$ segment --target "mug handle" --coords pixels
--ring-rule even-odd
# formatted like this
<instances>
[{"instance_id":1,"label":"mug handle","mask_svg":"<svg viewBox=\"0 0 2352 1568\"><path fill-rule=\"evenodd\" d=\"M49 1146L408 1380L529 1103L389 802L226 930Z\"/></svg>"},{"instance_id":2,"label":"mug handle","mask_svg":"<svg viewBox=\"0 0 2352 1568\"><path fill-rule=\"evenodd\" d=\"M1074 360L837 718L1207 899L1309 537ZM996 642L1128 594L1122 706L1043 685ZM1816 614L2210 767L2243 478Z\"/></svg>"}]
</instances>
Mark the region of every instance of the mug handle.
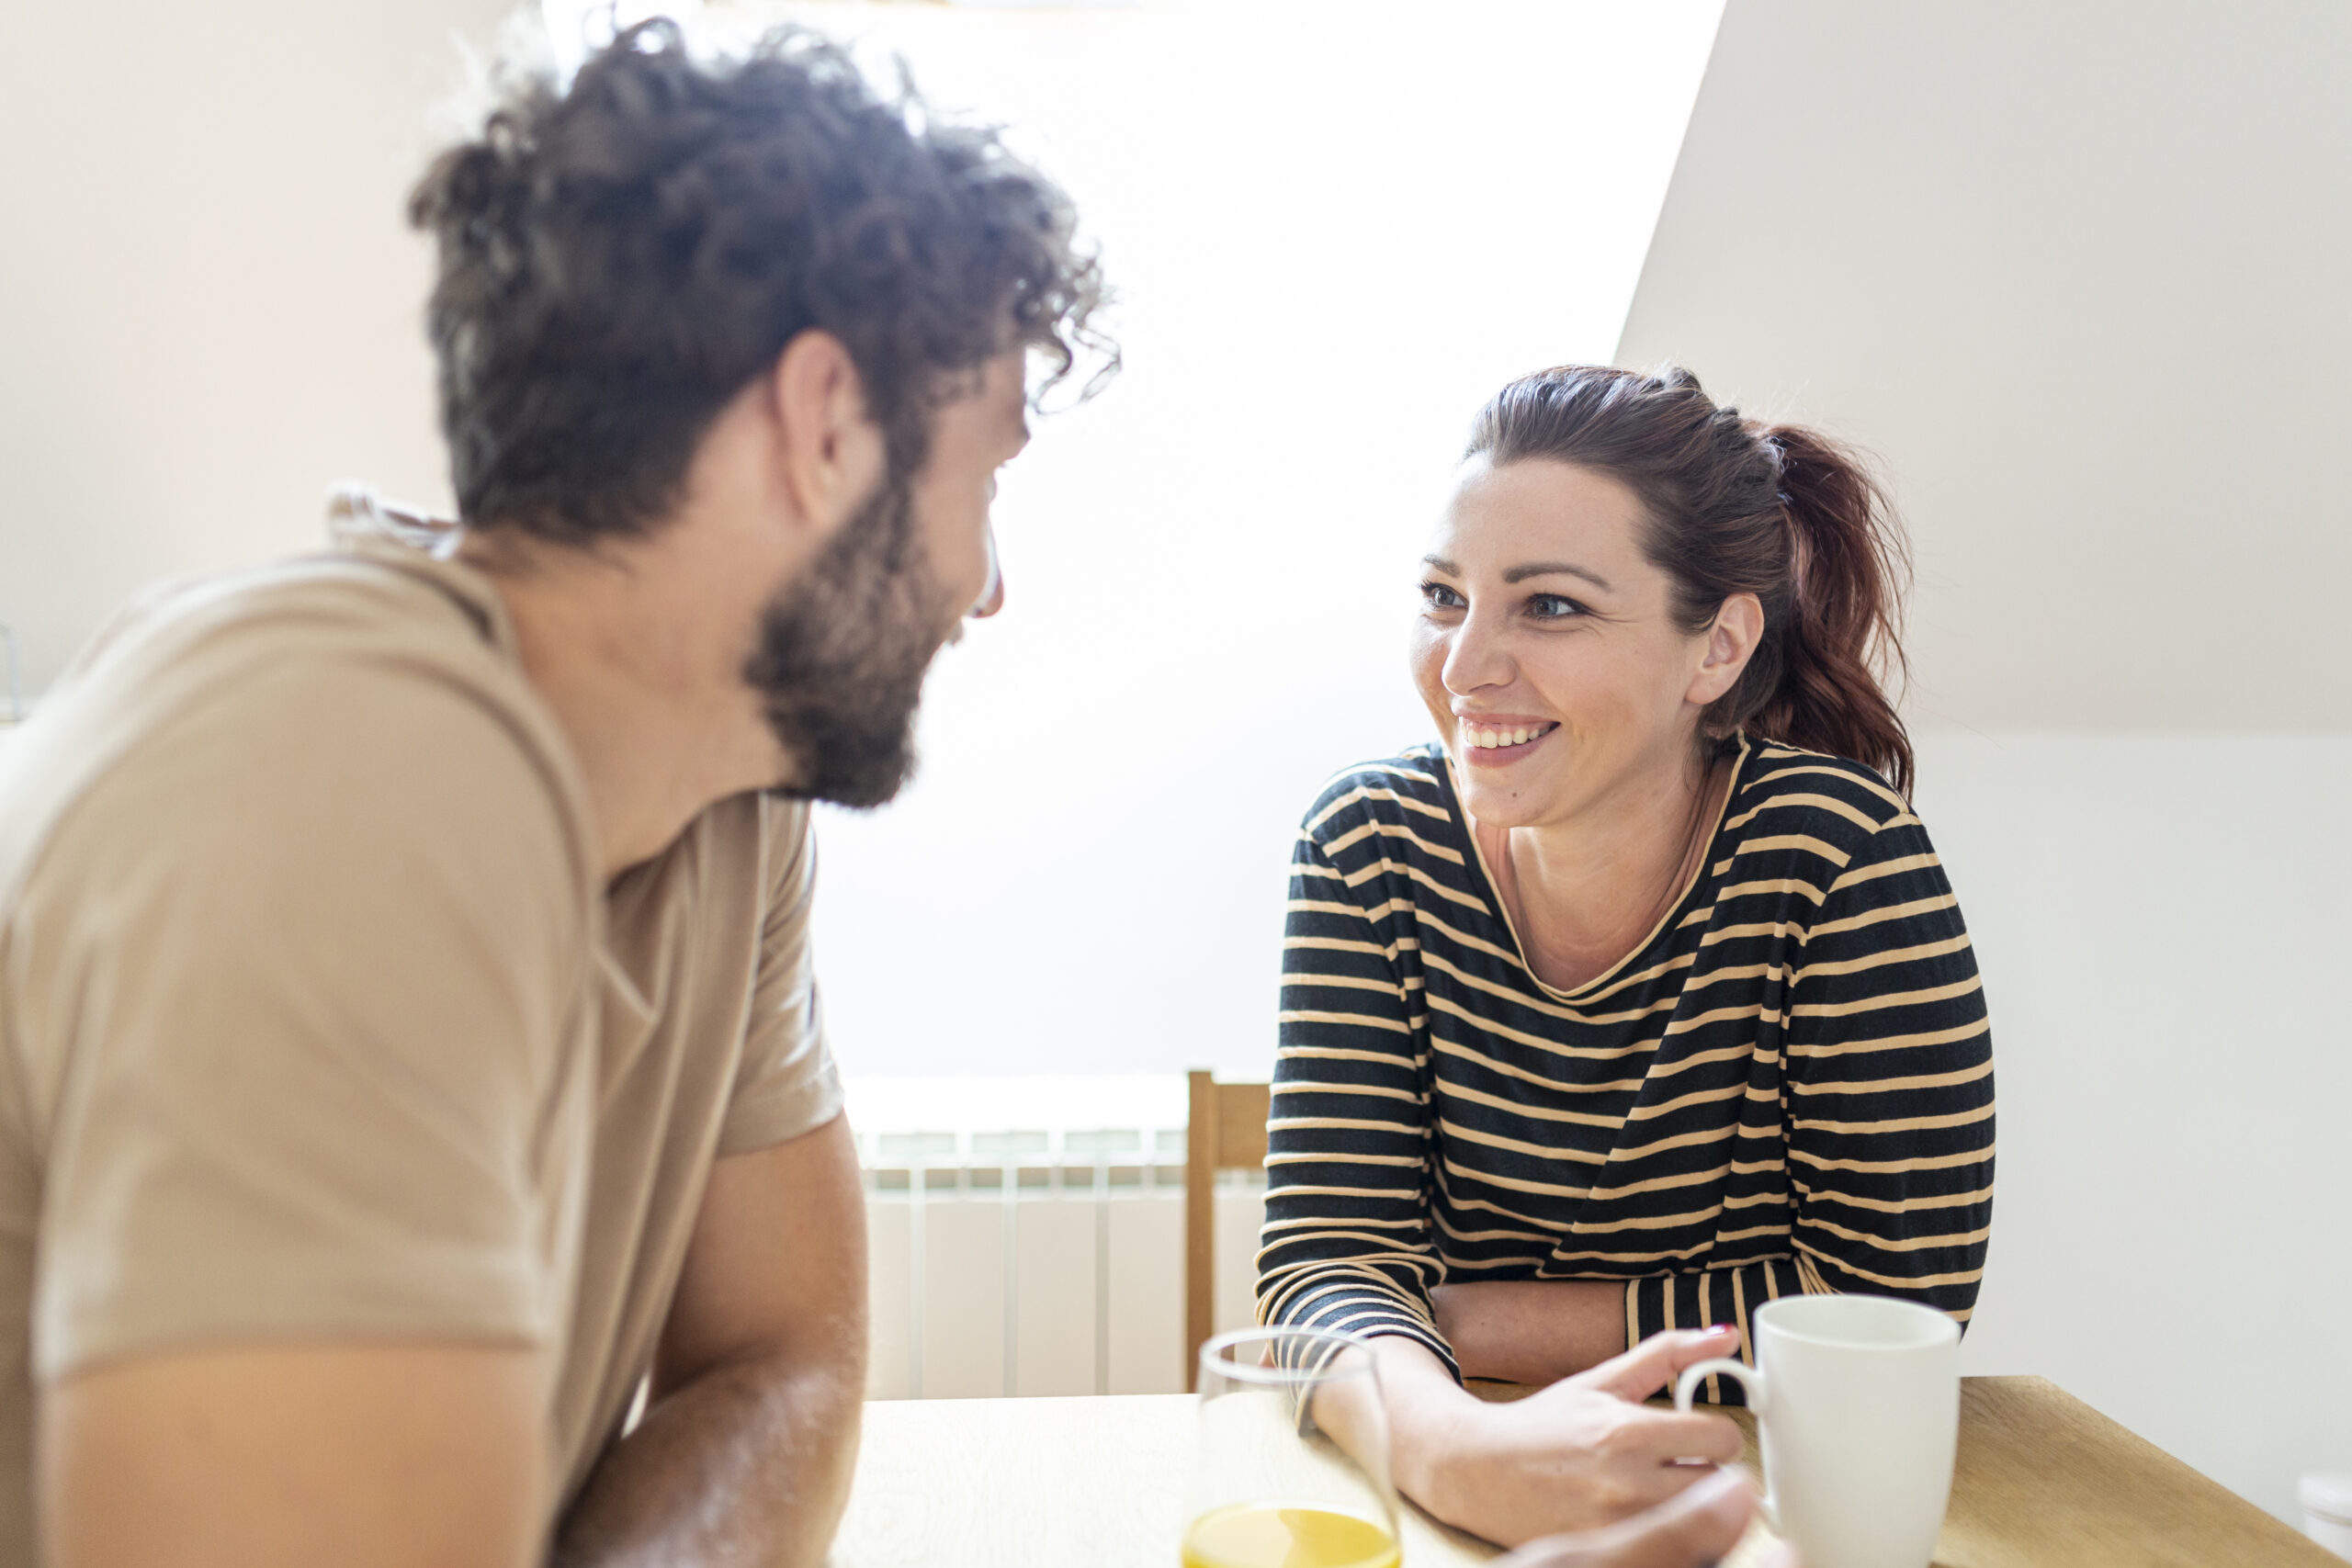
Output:
<instances>
[{"instance_id":1,"label":"mug handle","mask_svg":"<svg viewBox=\"0 0 2352 1568\"><path fill-rule=\"evenodd\" d=\"M1680 1413L1690 1413L1697 1385L1705 1377L1715 1374L1731 1376L1743 1386L1751 1413L1760 1418L1766 1410L1767 1387L1761 1371L1736 1359L1717 1358L1697 1362L1684 1369L1678 1378L1675 1393L1675 1407Z\"/></svg>"},{"instance_id":2,"label":"mug handle","mask_svg":"<svg viewBox=\"0 0 2352 1568\"><path fill-rule=\"evenodd\" d=\"M1744 1389L1750 1412L1760 1419L1766 1412L1768 1385L1761 1371L1735 1359L1711 1359L1685 1368L1676 1382L1675 1406L1679 1413L1690 1413L1697 1386L1707 1375L1719 1374L1734 1378ZM1758 1500L1759 1514L1768 1527L1777 1532L1781 1528L1775 1500L1768 1494Z\"/></svg>"}]
</instances>

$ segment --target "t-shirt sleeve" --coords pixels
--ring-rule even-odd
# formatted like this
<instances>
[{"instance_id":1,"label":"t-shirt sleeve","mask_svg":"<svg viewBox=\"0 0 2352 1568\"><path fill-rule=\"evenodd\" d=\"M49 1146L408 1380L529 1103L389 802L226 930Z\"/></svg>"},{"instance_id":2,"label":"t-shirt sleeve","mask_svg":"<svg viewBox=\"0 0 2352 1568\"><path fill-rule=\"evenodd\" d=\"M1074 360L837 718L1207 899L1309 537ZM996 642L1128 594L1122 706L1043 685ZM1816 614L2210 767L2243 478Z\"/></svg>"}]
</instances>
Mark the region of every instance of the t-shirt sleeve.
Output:
<instances>
[{"instance_id":1,"label":"t-shirt sleeve","mask_svg":"<svg viewBox=\"0 0 2352 1568\"><path fill-rule=\"evenodd\" d=\"M1812 1290L1904 1295L1967 1322L1973 1311L1988 1248L1995 1167L1996 1098L1988 1009L1969 935L1951 885L1922 824L1907 811L1882 827L1833 885L1806 939L1785 1033L1789 1171L1795 1210L1792 1241Z\"/></svg>"},{"instance_id":2,"label":"t-shirt sleeve","mask_svg":"<svg viewBox=\"0 0 2352 1568\"><path fill-rule=\"evenodd\" d=\"M64 1047L39 1094L50 1108L33 1324L35 1376L47 1381L115 1357L220 1342L429 1337L552 1344L561 1330L571 1169L587 1071L575 1049L590 871L552 774L498 705L450 680L413 670L290 660L151 736L111 767L58 827L20 901L45 974L26 1002Z\"/></svg>"},{"instance_id":3,"label":"t-shirt sleeve","mask_svg":"<svg viewBox=\"0 0 2352 1568\"><path fill-rule=\"evenodd\" d=\"M1778 1295L1849 1292L1905 1297L1949 1313L1965 1325L1973 1310L1988 1247L1995 1158L1994 1078L1988 1011L1968 931L1950 883L1923 825L1906 809L1855 841L1806 931L1783 1031L1781 1148L1736 1150L1732 1158L1777 1158L1789 1179L1789 1258L1643 1278L1627 1286L1628 1337L1732 1321L1746 1334L1749 1313ZM1739 1399L1738 1385L1710 1379L1709 1398Z\"/></svg>"},{"instance_id":4,"label":"t-shirt sleeve","mask_svg":"<svg viewBox=\"0 0 2352 1568\"><path fill-rule=\"evenodd\" d=\"M741 1056L717 1150L723 1156L751 1152L801 1136L832 1120L842 1109L842 1090L824 1034L810 948L810 914L815 885L815 850L806 805L764 798L760 804L762 849L767 870L762 946Z\"/></svg>"},{"instance_id":5,"label":"t-shirt sleeve","mask_svg":"<svg viewBox=\"0 0 2352 1568\"><path fill-rule=\"evenodd\" d=\"M1383 853L1370 818L1332 814L1336 788L1324 796L1295 840L1286 912L1282 997L1269 1133L1268 1185L1257 1287L1258 1316L1267 1324L1412 1338L1455 1370L1452 1348L1436 1326L1430 1291L1445 1274L1430 1215L1431 1122L1426 1058L1411 991L1396 968L1398 943L1413 924L1377 874L1352 879L1317 838L1318 827L1363 847L1351 860L1376 863Z\"/></svg>"}]
</instances>

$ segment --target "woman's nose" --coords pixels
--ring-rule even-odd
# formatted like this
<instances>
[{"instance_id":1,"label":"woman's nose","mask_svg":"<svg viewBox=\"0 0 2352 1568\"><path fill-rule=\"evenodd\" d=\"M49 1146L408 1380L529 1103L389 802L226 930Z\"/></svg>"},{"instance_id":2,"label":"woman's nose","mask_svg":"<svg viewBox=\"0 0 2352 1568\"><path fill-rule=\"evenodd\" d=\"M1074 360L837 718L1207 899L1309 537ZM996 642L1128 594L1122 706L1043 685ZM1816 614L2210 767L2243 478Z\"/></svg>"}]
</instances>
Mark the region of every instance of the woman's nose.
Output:
<instances>
[{"instance_id":1,"label":"woman's nose","mask_svg":"<svg viewBox=\"0 0 2352 1568\"><path fill-rule=\"evenodd\" d=\"M1490 631L1475 608L1453 631L1442 669L1442 678L1446 688L1459 696L1489 686L1507 684L1515 677L1515 669L1499 637Z\"/></svg>"}]
</instances>

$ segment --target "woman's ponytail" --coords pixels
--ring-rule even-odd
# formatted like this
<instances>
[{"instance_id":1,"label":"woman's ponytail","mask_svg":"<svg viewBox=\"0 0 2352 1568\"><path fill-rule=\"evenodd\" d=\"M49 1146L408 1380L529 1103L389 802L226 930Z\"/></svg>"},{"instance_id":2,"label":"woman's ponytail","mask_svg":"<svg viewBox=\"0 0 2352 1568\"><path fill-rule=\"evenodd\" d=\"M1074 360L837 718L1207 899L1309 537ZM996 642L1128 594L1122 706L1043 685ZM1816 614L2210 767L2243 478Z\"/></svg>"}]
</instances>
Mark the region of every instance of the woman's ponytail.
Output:
<instances>
[{"instance_id":1,"label":"woman's ponytail","mask_svg":"<svg viewBox=\"0 0 2352 1568\"><path fill-rule=\"evenodd\" d=\"M1906 671L1899 637L1902 590L1908 578L1908 551L1881 488L1852 453L1810 429L1781 425L1760 431L1760 439L1779 458L1779 491L1791 540L1788 609L1781 632L1781 671L1773 688L1746 722L1768 737L1871 764L1907 796L1912 786L1915 762L1906 728L1883 688L1883 677Z\"/></svg>"},{"instance_id":2,"label":"woman's ponytail","mask_svg":"<svg viewBox=\"0 0 2352 1568\"><path fill-rule=\"evenodd\" d=\"M1467 453L1498 464L1537 457L1611 474L1636 491L1649 518L1645 553L1674 581L1681 625L1694 634L1711 624L1726 597L1753 592L1764 609L1765 632L1740 679L1701 716L1701 738L1711 740L1739 730L1869 764L1906 795L1914 782L1914 757L1906 731L1883 687L1883 677L1905 670L1898 632L1908 552L1882 490L1855 455L1812 430L1750 421L1710 400L1690 372L1672 366L1652 375L1599 367L1563 367L1514 381L1480 411Z\"/></svg>"}]
</instances>

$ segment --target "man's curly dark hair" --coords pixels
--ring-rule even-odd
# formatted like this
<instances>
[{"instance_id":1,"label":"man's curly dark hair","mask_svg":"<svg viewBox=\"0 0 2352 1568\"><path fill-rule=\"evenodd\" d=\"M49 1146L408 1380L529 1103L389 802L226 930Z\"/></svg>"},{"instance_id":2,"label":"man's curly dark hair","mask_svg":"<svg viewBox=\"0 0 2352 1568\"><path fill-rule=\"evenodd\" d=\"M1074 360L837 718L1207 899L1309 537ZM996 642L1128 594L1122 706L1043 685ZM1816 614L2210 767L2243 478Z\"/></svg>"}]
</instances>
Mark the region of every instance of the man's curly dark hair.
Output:
<instances>
[{"instance_id":1,"label":"man's curly dark hair","mask_svg":"<svg viewBox=\"0 0 2352 1568\"><path fill-rule=\"evenodd\" d=\"M1040 351L1058 381L1084 356L1100 362L1087 390L1116 367L1115 350L1089 324L1104 296L1096 259L1075 247L1073 210L1061 190L1009 153L994 131L931 123L910 86L885 99L837 46L805 29L781 29L739 58L713 64L692 59L674 23L653 21L625 31L582 68L565 91L540 78L510 88L480 136L440 155L413 193L411 221L436 235L440 267L427 313L455 491L464 520L570 543L646 530L673 508L695 448L717 412L807 328L833 333L851 353L897 474L911 474L923 461L933 411L981 362L1014 347Z\"/></svg>"}]
</instances>

